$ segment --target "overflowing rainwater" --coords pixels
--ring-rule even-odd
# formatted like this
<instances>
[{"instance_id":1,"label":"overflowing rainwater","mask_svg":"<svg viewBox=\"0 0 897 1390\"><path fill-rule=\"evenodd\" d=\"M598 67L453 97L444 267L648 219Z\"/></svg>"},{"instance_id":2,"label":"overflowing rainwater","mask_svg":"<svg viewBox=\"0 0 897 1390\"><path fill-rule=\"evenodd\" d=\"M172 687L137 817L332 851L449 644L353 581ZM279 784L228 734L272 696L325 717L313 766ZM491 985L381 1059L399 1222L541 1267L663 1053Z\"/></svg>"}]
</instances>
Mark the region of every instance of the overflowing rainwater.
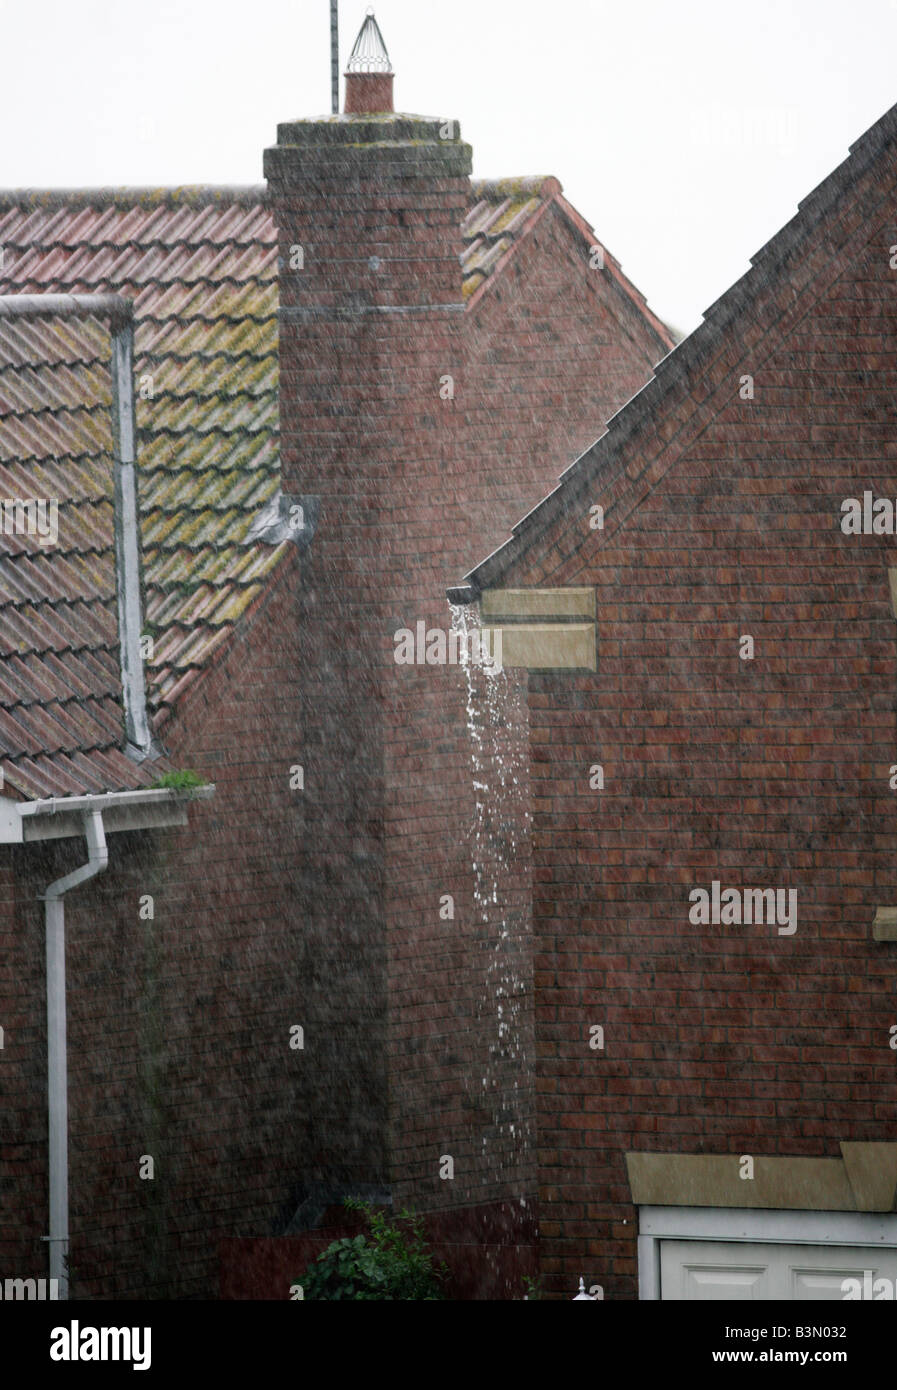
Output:
<instances>
[{"instance_id":1,"label":"overflowing rainwater","mask_svg":"<svg viewBox=\"0 0 897 1390\"><path fill-rule=\"evenodd\" d=\"M523 1206L533 1178L533 1015L526 981L532 977L530 830L531 819L528 775L528 714L524 674L485 660L485 654L496 656L494 634L491 643L483 641L479 612L474 606L452 606L453 629L458 634L467 695L467 716L473 792L473 822L470 835L476 944L484 953L480 1020L484 1065L480 1085L479 1108L492 1116L483 1133L481 1159L494 1184L517 1193Z\"/></svg>"}]
</instances>

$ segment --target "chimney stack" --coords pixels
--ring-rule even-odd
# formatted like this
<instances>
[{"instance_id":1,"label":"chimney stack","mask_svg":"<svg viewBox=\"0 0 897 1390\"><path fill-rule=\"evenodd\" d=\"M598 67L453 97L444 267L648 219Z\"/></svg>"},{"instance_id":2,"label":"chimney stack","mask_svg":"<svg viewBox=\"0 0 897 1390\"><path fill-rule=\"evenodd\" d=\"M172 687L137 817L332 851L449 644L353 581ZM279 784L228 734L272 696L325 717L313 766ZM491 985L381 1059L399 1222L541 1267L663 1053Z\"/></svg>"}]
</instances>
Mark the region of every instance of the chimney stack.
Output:
<instances>
[{"instance_id":1,"label":"chimney stack","mask_svg":"<svg viewBox=\"0 0 897 1390\"><path fill-rule=\"evenodd\" d=\"M358 113L357 100L374 87L353 87L353 82L392 83L389 58L375 19L369 14L358 36L347 76L347 113L355 102L356 114L289 121L278 126L277 145L264 151L264 169L280 244L279 304L281 380L281 460L284 491L339 494L344 470L357 474L347 462L384 440L382 418L408 410L408 352L413 375L438 340L440 331L452 332L463 308L461 223L468 204L472 150L462 141L458 121L383 111ZM381 63L381 71L353 71L352 62ZM392 434L393 443L405 437L405 425ZM369 418L362 429L359 413Z\"/></svg>"},{"instance_id":2,"label":"chimney stack","mask_svg":"<svg viewBox=\"0 0 897 1390\"><path fill-rule=\"evenodd\" d=\"M306 777L294 898L315 979L325 991L339 980L332 1033L321 1040L319 1180L379 1184L388 1172L389 1104L387 1081L387 873L395 849L387 838L389 779L397 733L391 712L401 695L393 634L405 613L445 615L444 583L458 568L445 563L436 579L431 573L446 488L453 488L455 413L439 394L443 376L463 373L463 287L461 223L469 202L472 149L462 142L457 122L392 112L391 65L373 16L367 17L349 63L346 114L280 124L276 146L265 151L264 168L279 244L280 461L283 492L316 501L317 529L299 561L294 599L301 642L297 746ZM326 1084L336 1074L352 1078L350 1087Z\"/></svg>"}]
</instances>

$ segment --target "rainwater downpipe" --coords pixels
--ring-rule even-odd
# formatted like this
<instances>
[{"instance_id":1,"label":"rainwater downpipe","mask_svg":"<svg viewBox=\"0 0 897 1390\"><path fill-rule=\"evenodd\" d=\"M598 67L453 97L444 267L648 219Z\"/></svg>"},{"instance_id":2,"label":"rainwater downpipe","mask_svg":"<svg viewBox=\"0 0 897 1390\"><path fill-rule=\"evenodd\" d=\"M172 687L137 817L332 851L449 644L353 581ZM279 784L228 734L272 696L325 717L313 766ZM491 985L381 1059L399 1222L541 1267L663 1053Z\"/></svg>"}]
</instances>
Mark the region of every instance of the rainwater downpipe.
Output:
<instances>
[{"instance_id":1,"label":"rainwater downpipe","mask_svg":"<svg viewBox=\"0 0 897 1390\"><path fill-rule=\"evenodd\" d=\"M49 1145L49 1237L49 1258L50 1278L58 1281L58 1299L68 1299L68 1145L65 938L65 893L102 873L109 863L102 814L98 809L84 813L84 830L88 851L87 862L74 871L50 884L44 892L47 972L48 1101Z\"/></svg>"}]
</instances>

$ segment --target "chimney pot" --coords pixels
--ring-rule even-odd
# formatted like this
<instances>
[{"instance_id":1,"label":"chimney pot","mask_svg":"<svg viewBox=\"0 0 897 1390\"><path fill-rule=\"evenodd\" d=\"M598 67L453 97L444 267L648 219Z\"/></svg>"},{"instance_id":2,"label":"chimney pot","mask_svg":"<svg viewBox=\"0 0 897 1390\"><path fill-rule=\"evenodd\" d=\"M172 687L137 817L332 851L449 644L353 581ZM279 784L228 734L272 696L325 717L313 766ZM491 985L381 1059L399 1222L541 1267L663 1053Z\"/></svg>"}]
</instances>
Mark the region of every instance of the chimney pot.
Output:
<instances>
[{"instance_id":1,"label":"chimney pot","mask_svg":"<svg viewBox=\"0 0 897 1390\"><path fill-rule=\"evenodd\" d=\"M369 9L355 42L349 59L346 74L345 114L373 114L394 112L393 88L394 74L386 46L372 9Z\"/></svg>"}]
</instances>

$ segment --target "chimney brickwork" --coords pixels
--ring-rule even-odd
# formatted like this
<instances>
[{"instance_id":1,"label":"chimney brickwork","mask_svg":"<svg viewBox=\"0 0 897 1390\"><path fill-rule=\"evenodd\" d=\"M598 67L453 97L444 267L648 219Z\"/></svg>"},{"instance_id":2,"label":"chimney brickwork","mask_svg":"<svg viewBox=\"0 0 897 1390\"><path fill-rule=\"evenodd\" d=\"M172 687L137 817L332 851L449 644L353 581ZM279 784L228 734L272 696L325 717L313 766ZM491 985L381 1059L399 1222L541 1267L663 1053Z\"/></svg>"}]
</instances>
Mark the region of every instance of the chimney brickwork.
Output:
<instances>
[{"instance_id":1,"label":"chimney brickwork","mask_svg":"<svg viewBox=\"0 0 897 1390\"><path fill-rule=\"evenodd\" d=\"M440 586L428 580L450 433L440 434L439 375L459 371L462 289L460 225L469 197L470 148L438 121L396 116L374 120L347 118L282 125L264 163L280 240L280 375L282 471L285 492L320 497L320 517L297 587L305 797L299 910L320 958L331 960L334 995L333 1036L325 1041L335 1075L357 1078L357 1089L335 1086L330 1138L323 1139L322 1165L348 1180L382 1182L389 1178L387 1039L390 961L391 837L395 830L393 749L402 737L396 729L394 630L420 615L423 586L443 626L448 614Z\"/></svg>"}]
</instances>

